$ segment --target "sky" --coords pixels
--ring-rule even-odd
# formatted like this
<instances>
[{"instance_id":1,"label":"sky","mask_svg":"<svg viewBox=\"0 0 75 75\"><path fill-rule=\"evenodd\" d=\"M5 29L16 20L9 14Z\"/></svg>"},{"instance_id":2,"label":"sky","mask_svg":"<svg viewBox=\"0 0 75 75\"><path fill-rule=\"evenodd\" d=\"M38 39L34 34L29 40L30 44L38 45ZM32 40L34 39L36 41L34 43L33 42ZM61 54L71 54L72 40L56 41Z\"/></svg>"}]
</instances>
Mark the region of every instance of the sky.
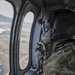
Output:
<instances>
[{"instance_id":1,"label":"sky","mask_svg":"<svg viewBox=\"0 0 75 75\"><path fill-rule=\"evenodd\" d=\"M10 17L13 17L13 8L11 4L5 1L1 0L0 1L0 14Z\"/></svg>"},{"instance_id":2,"label":"sky","mask_svg":"<svg viewBox=\"0 0 75 75\"><path fill-rule=\"evenodd\" d=\"M0 14L4 15L5 16L13 18L14 12L13 6L8 2L3 0L0 0ZM29 12L30 13L26 13L28 14L26 15L24 20L25 22L29 22L32 23L34 17L33 13Z\"/></svg>"}]
</instances>

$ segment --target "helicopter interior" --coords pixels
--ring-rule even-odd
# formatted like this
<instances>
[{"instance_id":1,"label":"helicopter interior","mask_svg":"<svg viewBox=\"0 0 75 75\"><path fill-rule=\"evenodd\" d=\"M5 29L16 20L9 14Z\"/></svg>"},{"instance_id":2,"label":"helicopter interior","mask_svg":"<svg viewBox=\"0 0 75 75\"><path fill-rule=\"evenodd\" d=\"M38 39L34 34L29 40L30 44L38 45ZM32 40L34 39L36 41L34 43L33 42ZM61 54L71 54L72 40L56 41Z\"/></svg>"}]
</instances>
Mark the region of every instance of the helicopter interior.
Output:
<instances>
[{"instance_id":1,"label":"helicopter interior","mask_svg":"<svg viewBox=\"0 0 75 75\"><path fill-rule=\"evenodd\" d=\"M61 14L58 15L58 18L56 15L55 18L53 20L53 25L59 25L56 28L60 30L57 30L56 34L62 33L64 29L65 33L72 34L75 34L75 31L71 31L73 32L71 33L69 30L75 30L73 29L75 26L70 27L71 22L68 21L67 24L69 24L68 30L67 30L67 26L65 30L64 28L65 26L66 24L64 19L65 19L65 15L64 18L63 15L64 12L68 12L68 14L64 14L70 19L71 17L73 23L75 18L75 13L72 12L75 12L75 0L5 0L12 4L14 11L14 15L12 23L11 33L10 38L9 53L10 69L9 75L42 75L43 71L43 67L44 63L49 56L50 56L52 52L53 53L53 51L51 51L50 47L52 46L50 44L51 40L55 41L53 40L55 39L51 39L50 36L51 35L54 31L55 30L50 30L50 25L47 21L49 20L50 22L50 17L51 19L52 15L55 11L60 12L61 9L63 9L63 11L61 11ZM29 59L27 67L22 70L20 67L19 62L19 54L20 38L22 25L24 18L24 16L29 12L33 12L34 16L34 17L30 33L29 50ZM62 27L60 26L61 22L61 20L64 20L64 27ZM52 31L52 33L50 34L50 31ZM63 19L61 19L62 17L63 17ZM57 24L56 22L57 20ZM60 20L60 24L59 22ZM72 38L74 38L73 36ZM66 10L68 11L65 11Z\"/></svg>"}]
</instances>

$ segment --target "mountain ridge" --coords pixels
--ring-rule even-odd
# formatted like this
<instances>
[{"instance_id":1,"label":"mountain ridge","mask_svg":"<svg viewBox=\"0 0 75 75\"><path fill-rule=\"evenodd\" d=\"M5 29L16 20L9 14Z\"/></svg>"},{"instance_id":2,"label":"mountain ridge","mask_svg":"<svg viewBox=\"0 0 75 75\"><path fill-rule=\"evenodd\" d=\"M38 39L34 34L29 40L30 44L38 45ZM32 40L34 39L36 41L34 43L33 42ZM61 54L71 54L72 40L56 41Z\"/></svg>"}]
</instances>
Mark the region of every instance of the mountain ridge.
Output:
<instances>
[{"instance_id":1,"label":"mountain ridge","mask_svg":"<svg viewBox=\"0 0 75 75\"><path fill-rule=\"evenodd\" d=\"M1 14L0 15L0 21L9 22L9 23L12 22L12 18L5 16Z\"/></svg>"}]
</instances>

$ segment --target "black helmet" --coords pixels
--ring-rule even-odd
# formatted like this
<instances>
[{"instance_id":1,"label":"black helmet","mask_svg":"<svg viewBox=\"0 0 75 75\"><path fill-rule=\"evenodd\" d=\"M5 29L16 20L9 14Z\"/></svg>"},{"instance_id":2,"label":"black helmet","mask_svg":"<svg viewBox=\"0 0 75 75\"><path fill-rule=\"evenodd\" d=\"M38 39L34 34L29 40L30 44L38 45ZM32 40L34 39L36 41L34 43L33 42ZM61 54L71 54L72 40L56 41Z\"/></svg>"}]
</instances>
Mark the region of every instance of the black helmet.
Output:
<instances>
[{"instance_id":1,"label":"black helmet","mask_svg":"<svg viewBox=\"0 0 75 75\"><path fill-rule=\"evenodd\" d=\"M51 11L46 14L43 20L44 22L45 20L45 24L49 24L50 27L48 28L50 28L48 32L48 36L50 33L50 37L48 38L50 38L48 41L49 43L50 39L53 40L53 41L58 39L65 38L73 38L74 35L75 37L75 12L67 9L58 9L60 10L56 10L51 12ZM47 37L47 34L46 35ZM45 39L44 40L45 42ZM46 38L46 40L47 40L47 39Z\"/></svg>"}]
</instances>

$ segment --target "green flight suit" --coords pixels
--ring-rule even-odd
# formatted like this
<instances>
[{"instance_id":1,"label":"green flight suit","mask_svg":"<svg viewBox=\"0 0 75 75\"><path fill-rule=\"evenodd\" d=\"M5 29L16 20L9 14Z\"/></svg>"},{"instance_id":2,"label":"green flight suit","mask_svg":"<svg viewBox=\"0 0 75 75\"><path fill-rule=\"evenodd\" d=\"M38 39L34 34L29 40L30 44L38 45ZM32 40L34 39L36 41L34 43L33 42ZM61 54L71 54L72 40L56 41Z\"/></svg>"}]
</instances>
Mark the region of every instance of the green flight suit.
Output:
<instances>
[{"instance_id":1,"label":"green flight suit","mask_svg":"<svg viewBox=\"0 0 75 75\"><path fill-rule=\"evenodd\" d=\"M70 44L65 44L64 47L62 47L59 51L54 53L47 59L47 63L44 67L44 71L43 75L75 75L75 44L73 43L68 43Z\"/></svg>"}]
</instances>

